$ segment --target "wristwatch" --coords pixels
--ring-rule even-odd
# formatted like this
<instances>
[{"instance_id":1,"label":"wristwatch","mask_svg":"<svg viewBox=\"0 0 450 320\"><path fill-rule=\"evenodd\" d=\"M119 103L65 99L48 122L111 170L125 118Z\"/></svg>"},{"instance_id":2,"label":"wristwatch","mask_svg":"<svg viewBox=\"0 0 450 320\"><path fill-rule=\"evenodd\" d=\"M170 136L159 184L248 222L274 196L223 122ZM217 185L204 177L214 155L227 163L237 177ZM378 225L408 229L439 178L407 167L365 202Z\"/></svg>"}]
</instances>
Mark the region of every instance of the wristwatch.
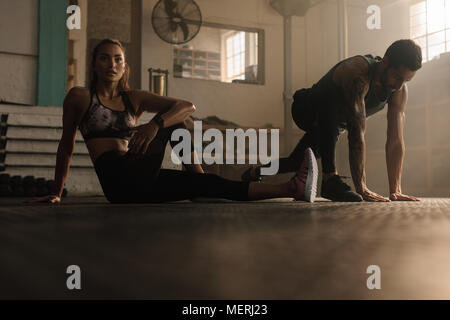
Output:
<instances>
[{"instance_id":1,"label":"wristwatch","mask_svg":"<svg viewBox=\"0 0 450 320\"><path fill-rule=\"evenodd\" d=\"M164 121L161 117L160 115L156 115L153 119L157 125L158 125L160 129L163 128L164 128Z\"/></svg>"}]
</instances>

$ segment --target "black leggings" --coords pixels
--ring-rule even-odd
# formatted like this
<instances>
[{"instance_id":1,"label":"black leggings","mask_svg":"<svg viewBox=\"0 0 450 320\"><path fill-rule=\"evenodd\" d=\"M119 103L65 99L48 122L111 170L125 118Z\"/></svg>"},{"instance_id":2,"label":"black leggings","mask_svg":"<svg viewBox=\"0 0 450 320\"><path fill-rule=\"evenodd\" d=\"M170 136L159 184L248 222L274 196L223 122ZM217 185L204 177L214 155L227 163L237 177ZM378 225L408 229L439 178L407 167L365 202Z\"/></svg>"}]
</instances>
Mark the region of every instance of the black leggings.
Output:
<instances>
[{"instance_id":1,"label":"black leggings","mask_svg":"<svg viewBox=\"0 0 450 320\"><path fill-rule=\"evenodd\" d=\"M294 96L294 101L292 105L292 113L293 119L299 128L306 132L288 157L279 159L279 173L295 172L299 169L304 156L306 148L310 147L314 152L317 159L321 158L323 173L331 173L336 171L335 158L335 150L337 141L342 130L339 125L338 117L336 109L330 106L326 112L322 111L312 102L310 89L301 89L296 92ZM265 167L271 164L263 166Z\"/></svg>"},{"instance_id":2,"label":"black leggings","mask_svg":"<svg viewBox=\"0 0 450 320\"><path fill-rule=\"evenodd\" d=\"M224 179L214 174L205 174L174 170L161 169L167 143L170 139L172 131L185 125L179 125L167 128L160 129L154 140L150 143L147 154L131 154L118 151L111 151L104 153L97 158L94 164L95 169L104 193L110 203L149 203L184 200L200 197L206 197L223 198L233 200L248 200L248 193L249 183Z\"/></svg>"}]
</instances>

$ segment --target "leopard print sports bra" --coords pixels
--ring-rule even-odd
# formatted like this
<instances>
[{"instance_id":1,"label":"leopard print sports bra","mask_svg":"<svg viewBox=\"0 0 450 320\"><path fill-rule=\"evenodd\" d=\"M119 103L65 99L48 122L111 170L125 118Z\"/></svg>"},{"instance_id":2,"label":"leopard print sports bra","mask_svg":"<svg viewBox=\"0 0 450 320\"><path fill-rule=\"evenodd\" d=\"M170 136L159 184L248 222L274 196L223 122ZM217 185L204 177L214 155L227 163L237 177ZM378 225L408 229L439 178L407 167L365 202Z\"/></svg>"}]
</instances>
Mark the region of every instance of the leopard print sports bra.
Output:
<instances>
[{"instance_id":1,"label":"leopard print sports bra","mask_svg":"<svg viewBox=\"0 0 450 320\"><path fill-rule=\"evenodd\" d=\"M98 97L97 91L91 94L91 102L89 107L82 119L79 125L79 129L85 141L93 138L104 137L115 137L129 140L131 137L130 129L136 125L136 119L135 112L127 93L125 91L121 91L120 93L125 106L125 110L121 111L114 110L103 105Z\"/></svg>"}]
</instances>

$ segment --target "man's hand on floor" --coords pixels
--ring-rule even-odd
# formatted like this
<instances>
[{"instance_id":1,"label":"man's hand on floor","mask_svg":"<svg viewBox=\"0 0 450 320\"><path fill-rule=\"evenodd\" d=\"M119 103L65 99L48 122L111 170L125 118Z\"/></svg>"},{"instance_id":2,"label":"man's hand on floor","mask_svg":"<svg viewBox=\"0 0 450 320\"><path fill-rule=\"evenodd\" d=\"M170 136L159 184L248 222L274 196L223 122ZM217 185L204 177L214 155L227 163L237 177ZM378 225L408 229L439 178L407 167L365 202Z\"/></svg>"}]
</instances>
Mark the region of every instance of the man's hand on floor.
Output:
<instances>
[{"instance_id":1,"label":"man's hand on floor","mask_svg":"<svg viewBox=\"0 0 450 320\"><path fill-rule=\"evenodd\" d=\"M389 198L390 198L391 201L419 201L421 200L417 198L412 196L405 195L401 193L391 193Z\"/></svg>"}]
</instances>

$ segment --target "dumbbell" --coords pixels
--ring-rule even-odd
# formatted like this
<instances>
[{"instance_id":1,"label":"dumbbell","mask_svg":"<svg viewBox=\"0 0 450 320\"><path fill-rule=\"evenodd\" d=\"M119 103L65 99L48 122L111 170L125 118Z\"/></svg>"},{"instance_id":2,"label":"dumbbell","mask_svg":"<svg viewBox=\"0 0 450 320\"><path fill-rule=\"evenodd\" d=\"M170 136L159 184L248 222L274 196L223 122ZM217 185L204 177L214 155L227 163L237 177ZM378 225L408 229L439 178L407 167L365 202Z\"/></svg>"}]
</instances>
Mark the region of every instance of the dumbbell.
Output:
<instances>
[{"instance_id":1,"label":"dumbbell","mask_svg":"<svg viewBox=\"0 0 450 320\"><path fill-rule=\"evenodd\" d=\"M47 187L46 179L44 178L38 178L37 180L36 178L36 182L37 196L40 197L45 196L49 194L49 191Z\"/></svg>"},{"instance_id":2,"label":"dumbbell","mask_svg":"<svg viewBox=\"0 0 450 320\"><path fill-rule=\"evenodd\" d=\"M12 177L11 178L10 183L12 187L21 186L23 187L23 180L21 176L17 175Z\"/></svg>"},{"instance_id":3,"label":"dumbbell","mask_svg":"<svg viewBox=\"0 0 450 320\"><path fill-rule=\"evenodd\" d=\"M24 190L23 181L22 177L17 175L12 177L11 178L11 182L10 184L12 188L12 195L16 197L23 197L25 192Z\"/></svg>"},{"instance_id":4,"label":"dumbbell","mask_svg":"<svg viewBox=\"0 0 450 320\"><path fill-rule=\"evenodd\" d=\"M10 175L8 174L0 174L0 184L5 185L9 185L10 183Z\"/></svg>"},{"instance_id":5,"label":"dumbbell","mask_svg":"<svg viewBox=\"0 0 450 320\"><path fill-rule=\"evenodd\" d=\"M34 176L26 176L23 180L24 192L24 196L27 197L35 197L37 194L36 180L35 180Z\"/></svg>"},{"instance_id":6,"label":"dumbbell","mask_svg":"<svg viewBox=\"0 0 450 320\"><path fill-rule=\"evenodd\" d=\"M11 196L12 192L12 189L10 185L10 175L8 174L1 174L0 177L0 197L6 197Z\"/></svg>"},{"instance_id":7,"label":"dumbbell","mask_svg":"<svg viewBox=\"0 0 450 320\"><path fill-rule=\"evenodd\" d=\"M12 195L12 189L10 185L8 184L0 184L0 197L7 197Z\"/></svg>"}]
</instances>

